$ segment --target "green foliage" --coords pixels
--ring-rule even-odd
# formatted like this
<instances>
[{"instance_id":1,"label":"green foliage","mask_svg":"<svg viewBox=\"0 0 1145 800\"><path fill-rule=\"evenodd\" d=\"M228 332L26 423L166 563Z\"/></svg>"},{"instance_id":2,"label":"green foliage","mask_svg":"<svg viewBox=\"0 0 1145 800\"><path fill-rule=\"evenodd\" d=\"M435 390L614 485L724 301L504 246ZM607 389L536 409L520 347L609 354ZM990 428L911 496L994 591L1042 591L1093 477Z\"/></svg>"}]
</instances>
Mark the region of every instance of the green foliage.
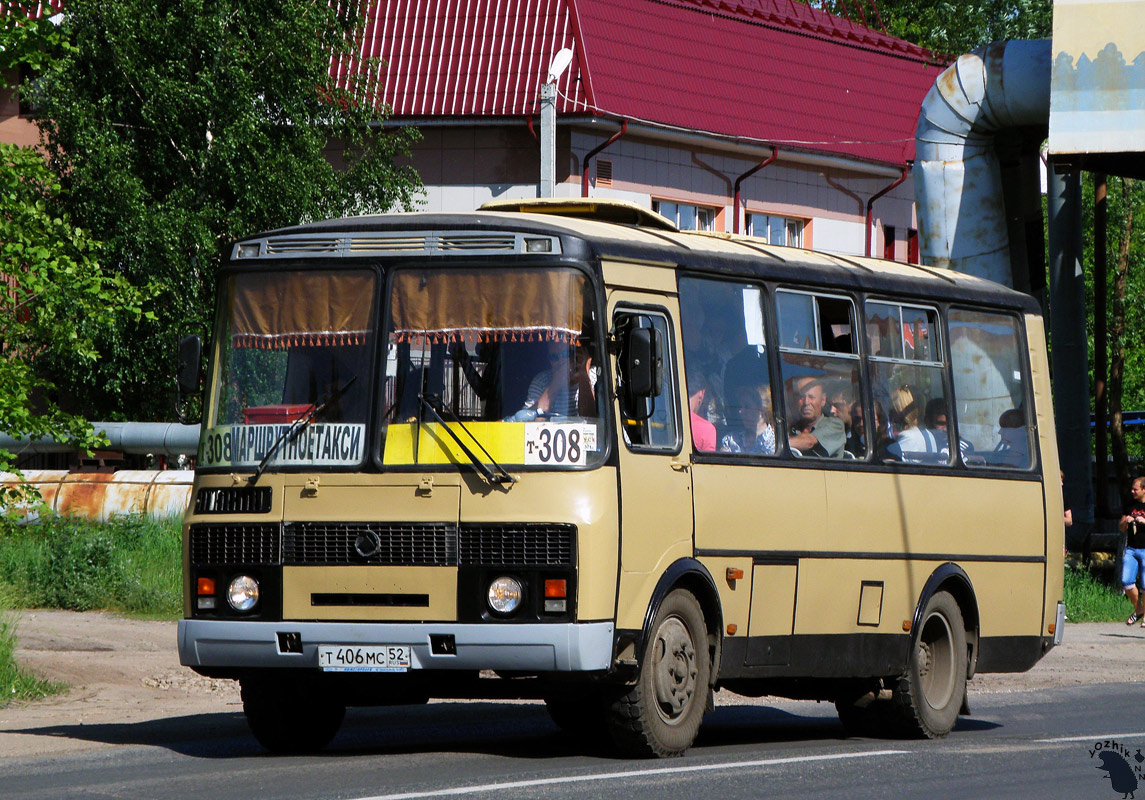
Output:
<instances>
[{"instance_id":1,"label":"green foliage","mask_svg":"<svg viewBox=\"0 0 1145 800\"><path fill-rule=\"evenodd\" d=\"M872 3L861 0L810 0L810 4L859 23L863 18L870 27L877 27L880 17L887 33L930 49L941 57L952 58L994 41L1049 38L1052 27L1052 0L877 0L877 18Z\"/></svg>"},{"instance_id":2,"label":"green foliage","mask_svg":"<svg viewBox=\"0 0 1145 800\"><path fill-rule=\"evenodd\" d=\"M157 521L141 516L120 516L105 524L76 518L51 516L42 518L38 524L20 526L8 521L0 522L0 594L8 596L15 607L46 607L81 611L103 609L168 618L181 614L181 544L179 520Z\"/></svg>"},{"instance_id":3,"label":"green foliage","mask_svg":"<svg viewBox=\"0 0 1145 800\"><path fill-rule=\"evenodd\" d=\"M3 356L0 360L0 429L15 436L50 436L59 441L74 440L78 446L89 449L99 443L83 419L65 412L55 400L54 385L43 375L42 366L51 360L66 358L87 369L98 362L97 336L128 320L141 318L146 289L134 290L121 275L108 275L99 264L100 247L85 230L78 228L59 209L61 188L36 151L0 142L0 274L6 279L0 283L0 340L3 344ZM13 461L10 454L0 450L0 470L11 470Z\"/></svg>"},{"instance_id":4,"label":"green foliage","mask_svg":"<svg viewBox=\"0 0 1145 800\"><path fill-rule=\"evenodd\" d=\"M411 207L421 183L409 167L399 165L417 134L407 127L383 132L378 125L385 112L368 101L379 74L379 64L366 62L362 78L341 87L330 77L331 56L350 57L361 29L357 5L295 0L258 4L227 0L100 1L70 0L62 27L70 48L47 67L32 88L53 168L69 189L70 213L104 242L105 259L136 286L153 279L160 289L151 306L160 313L100 337L107 355L95 366L67 358L53 360L50 373L99 417L149 419L170 417L173 393L158 389L173 385L174 347L179 332L209 321L216 270L228 239L307 220Z\"/></svg>"},{"instance_id":5,"label":"green foliage","mask_svg":"<svg viewBox=\"0 0 1145 800\"><path fill-rule=\"evenodd\" d=\"M1099 622L1122 621L1133 611L1120 587L1115 585L1116 577L1110 569L1100 570L1091 570L1080 564L1067 561L1065 573L1064 600L1070 622Z\"/></svg>"},{"instance_id":6,"label":"green foliage","mask_svg":"<svg viewBox=\"0 0 1145 800\"><path fill-rule=\"evenodd\" d=\"M10 702L20 700L33 700L61 692L66 688L63 684L47 681L36 677L19 668L15 660L15 651L17 642L16 631L17 617L6 605L0 596L0 708L7 706Z\"/></svg>"},{"instance_id":7,"label":"green foliage","mask_svg":"<svg viewBox=\"0 0 1145 800\"><path fill-rule=\"evenodd\" d=\"M8 72L28 68L35 72L41 71L68 49L68 42L50 18L36 18L13 11L3 15L0 26L0 81Z\"/></svg>"}]
</instances>

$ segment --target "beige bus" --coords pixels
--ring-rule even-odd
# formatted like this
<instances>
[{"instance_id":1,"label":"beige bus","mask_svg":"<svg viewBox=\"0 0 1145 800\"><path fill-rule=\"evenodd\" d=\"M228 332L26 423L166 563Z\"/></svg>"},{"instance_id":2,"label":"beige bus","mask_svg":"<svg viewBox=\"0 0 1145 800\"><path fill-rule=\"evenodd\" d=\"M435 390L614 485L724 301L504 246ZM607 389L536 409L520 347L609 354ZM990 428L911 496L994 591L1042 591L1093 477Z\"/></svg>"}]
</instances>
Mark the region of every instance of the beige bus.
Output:
<instances>
[{"instance_id":1,"label":"beige bus","mask_svg":"<svg viewBox=\"0 0 1145 800\"><path fill-rule=\"evenodd\" d=\"M631 204L564 200L491 203L476 213L391 215L327 221L253 236L234 244L221 274L216 325L209 353L195 485L185 524L185 617L179 624L180 661L204 675L238 680L251 732L272 752L321 749L336 735L347 706L418 703L432 698L533 698L543 700L558 726L637 756L678 756L691 745L717 691L831 701L848 733L944 736L967 710L966 685L976 672L1029 670L1063 635L1063 515L1043 323L1032 298L987 282L938 269L771 246L760 239L679 231L665 219ZM181 344L180 391L195 391L201 346L190 336Z\"/></svg>"}]
</instances>

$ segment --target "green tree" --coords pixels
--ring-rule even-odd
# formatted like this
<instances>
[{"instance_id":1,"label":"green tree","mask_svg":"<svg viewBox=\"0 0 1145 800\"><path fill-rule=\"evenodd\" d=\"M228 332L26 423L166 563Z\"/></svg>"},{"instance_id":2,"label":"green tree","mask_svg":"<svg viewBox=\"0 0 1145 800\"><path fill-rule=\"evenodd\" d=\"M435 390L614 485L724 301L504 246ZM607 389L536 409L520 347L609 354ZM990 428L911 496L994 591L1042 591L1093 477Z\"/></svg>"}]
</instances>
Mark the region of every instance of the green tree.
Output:
<instances>
[{"instance_id":1,"label":"green tree","mask_svg":"<svg viewBox=\"0 0 1145 800\"><path fill-rule=\"evenodd\" d=\"M1050 36L1052 25L1052 0L876 0L811 0L810 4L834 14L874 27L882 25L889 34L929 48L941 57L952 58L994 41L1046 38Z\"/></svg>"},{"instance_id":2,"label":"green tree","mask_svg":"<svg viewBox=\"0 0 1145 800\"><path fill-rule=\"evenodd\" d=\"M116 0L70 0L60 28L70 47L43 70L32 89L52 167L67 188L70 214L104 242L104 260L134 285L156 282L155 317L117 328L101 340L106 357L93 367L71 358L53 358L50 372L58 384L83 398L85 410L109 418L166 419L172 414L174 345L179 333L209 320L216 271L225 242L238 236L308 220L412 207L421 184L414 171L401 163L417 133L410 129L380 130L384 110L370 103L380 65L363 63L348 87L331 78L331 59L351 59L361 27L357 4L296 0L252 4L233 0Z\"/></svg>"},{"instance_id":3,"label":"green tree","mask_svg":"<svg viewBox=\"0 0 1145 800\"><path fill-rule=\"evenodd\" d=\"M45 378L40 366L45 360L65 356L78 364L94 365L99 357L93 335L122 323L123 319L141 319L144 295L130 287L122 276L105 274L99 266L99 245L58 211L61 187L45 166L42 153L0 142L0 429L14 436L49 437L88 449L100 443L84 420L60 409L53 384ZM11 471L15 462L12 454L0 449L0 470ZM85 319L85 325L76 326L76 319Z\"/></svg>"}]
</instances>

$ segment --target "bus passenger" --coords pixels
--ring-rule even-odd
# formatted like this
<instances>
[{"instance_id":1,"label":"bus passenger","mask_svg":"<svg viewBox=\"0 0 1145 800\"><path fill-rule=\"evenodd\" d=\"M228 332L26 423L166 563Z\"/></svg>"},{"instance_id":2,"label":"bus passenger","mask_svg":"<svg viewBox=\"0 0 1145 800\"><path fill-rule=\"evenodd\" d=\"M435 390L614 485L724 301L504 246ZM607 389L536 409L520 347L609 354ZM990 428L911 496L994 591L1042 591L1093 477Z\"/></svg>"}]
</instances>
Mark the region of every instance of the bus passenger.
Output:
<instances>
[{"instance_id":1,"label":"bus passenger","mask_svg":"<svg viewBox=\"0 0 1145 800\"><path fill-rule=\"evenodd\" d=\"M896 431L895 441L888 447L888 451L895 459L911 463L934 463L937 459L940 449L937 438L932 430L919 426L919 405L910 386L905 383L892 392L892 405L894 409L893 423Z\"/></svg>"},{"instance_id":2,"label":"bus passenger","mask_svg":"<svg viewBox=\"0 0 1145 800\"><path fill-rule=\"evenodd\" d=\"M836 458L842 457L846 436L843 422L838 418L823 415L827 402L827 395L821 381L813 379L800 388L796 403L800 419L789 429L789 442L791 447L805 456Z\"/></svg>"},{"instance_id":3,"label":"bus passenger","mask_svg":"<svg viewBox=\"0 0 1145 800\"><path fill-rule=\"evenodd\" d=\"M866 454L866 443L862 404L857 402L851 405L849 412L849 417L851 421L851 428L845 444L845 450L857 459L863 459Z\"/></svg>"},{"instance_id":4,"label":"bus passenger","mask_svg":"<svg viewBox=\"0 0 1145 800\"><path fill-rule=\"evenodd\" d=\"M945 455L949 455L949 424L947 406L945 399L940 397L931 399L927 404L925 414L925 426L933 432L939 447L939 452ZM967 455L973 451L973 444L966 439L959 437L959 447L963 455Z\"/></svg>"},{"instance_id":5,"label":"bus passenger","mask_svg":"<svg viewBox=\"0 0 1145 800\"><path fill-rule=\"evenodd\" d=\"M733 397L737 407L740 424L723 436L720 443L720 452L772 455L776 450L775 429L772 423L769 405L770 392L768 386L754 387L747 385L741 385L735 389Z\"/></svg>"},{"instance_id":6,"label":"bus passenger","mask_svg":"<svg viewBox=\"0 0 1145 800\"><path fill-rule=\"evenodd\" d=\"M540 371L531 381L526 397L524 407L512 417L510 421L526 421L539 417L566 416L596 416L595 385L599 375L592 365L592 358L587 348L579 344L574 349L564 343L555 341L547 343L547 355L549 367Z\"/></svg>"},{"instance_id":7,"label":"bus passenger","mask_svg":"<svg viewBox=\"0 0 1145 800\"><path fill-rule=\"evenodd\" d=\"M994 457L992 463L1015 467L1026 467L1029 463L1029 445L1025 422L1024 411L1020 408L1011 408L1001 414L999 421L999 432L1000 440L994 451Z\"/></svg>"},{"instance_id":8,"label":"bus passenger","mask_svg":"<svg viewBox=\"0 0 1145 800\"><path fill-rule=\"evenodd\" d=\"M852 436L854 423L851 410L854 404L851 388L848 382L841 380L836 382L830 394L830 403L829 408L831 415L841 420L844 424L844 430L849 440Z\"/></svg>"},{"instance_id":9,"label":"bus passenger","mask_svg":"<svg viewBox=\"0 0 1145 800\"><path fill-rule=\"evenodd\" d=\"M717 444L717 434L715 425L700 413L704 406L708 388L707 378L700 371L693 371L687 375L687 379L692 437L696 450L704 452L712 452L716 450Z\"/></svg>"}]
</instances>

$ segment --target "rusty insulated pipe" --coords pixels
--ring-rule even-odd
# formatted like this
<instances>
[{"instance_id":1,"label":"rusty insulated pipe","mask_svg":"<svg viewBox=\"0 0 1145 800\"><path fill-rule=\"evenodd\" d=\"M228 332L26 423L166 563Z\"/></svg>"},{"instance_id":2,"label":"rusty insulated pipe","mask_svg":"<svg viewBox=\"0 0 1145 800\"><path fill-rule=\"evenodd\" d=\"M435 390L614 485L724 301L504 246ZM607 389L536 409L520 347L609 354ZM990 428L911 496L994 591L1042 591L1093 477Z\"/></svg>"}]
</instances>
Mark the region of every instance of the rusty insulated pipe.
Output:
<instances>
[{"instance_id":1,"label":"rusty insulated pipe","mask_svg":"<svg viewBox=\"0 0 1145 800\"><path fill-rule=\"evenodd\" d=\"M589 151L584 158L582 177L582 197L589 197L589 171L592 158L625 135L627 130L627 120L621 120L621 129L611 136L608 140Z\"/></svg>"},{"instance_id":2,"label":"rusty insulated pipe","mask_svg":"<svg viewBox=\"0 0 1145 800\"><path fill-rule=\"evenodd\" d=\"M923 262L1013 285L1000 165L993 144L997 132L1028 126L1048 127L1051 68L1050 40L996 42L962 56L939 76L923 101L916 131L916 159L913 169L918 214L921 253Z\"/></svg>"},{"instance_id":3,"label":"rusty insulated pipe","mask_svg":"<svg viewBox=\"0 0 1145 800\"><path fill-rule=\"evenodd\" d=\"M741 185L744 180L777 160L778 156L778 150L776 146L773 146L771 155L738 177L734 184L733 225L733 233L738 234L740 230Z\"/></svg>"},{"instance_id":4,"label":"rusty insulated pipe","mask_svg":"<svg viewBox=\"0 0 1145 800\"><path fill-rule=\"evenodd\" d=\"M866 204L866 226L865 253L867 257L871 256L872 237L873 209L874 203L880 198L894 189L905 181L908 173L908 168L904 166L900 177L890 184L877 192L870 197Z\"/></svg>"}]
</instances>

